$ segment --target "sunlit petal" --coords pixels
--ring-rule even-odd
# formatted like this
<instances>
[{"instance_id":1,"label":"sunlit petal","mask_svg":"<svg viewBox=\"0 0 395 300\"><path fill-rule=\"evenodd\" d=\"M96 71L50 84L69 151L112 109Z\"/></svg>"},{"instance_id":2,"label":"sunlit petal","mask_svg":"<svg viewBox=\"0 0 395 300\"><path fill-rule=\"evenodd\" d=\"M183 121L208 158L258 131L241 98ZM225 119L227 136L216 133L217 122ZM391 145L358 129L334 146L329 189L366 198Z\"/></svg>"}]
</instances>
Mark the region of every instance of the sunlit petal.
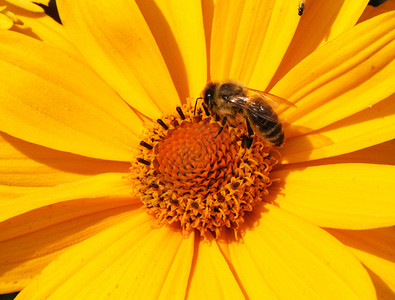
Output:
<instances>
[{"instance_id":1,"label":"sunlit petal","mask_svg":"<svg viewBox=\"0 0 395 300\"><path fill-rule=\"evenodd\" d=\"M44 4L48 4L49 1L44 1L40 0L36 1L20 0L4 0L4 1L19 7L24 9L28 11L35 12L43 12L44 10L43 8L33 2L35 2Z\"/></svg>"},{"instance_id":2,"label":"sunlit petal","mask_svg":"<svg viewBox=\"0 0 395 300\"><path fill-rule=\"evenodd\" d=\"M395 227L391 227L372 230L357 231L328 229L326 230L338 239L351 250L354 255L367 267L370 272L373 281L376 287L379 299L389 299L395 296L395 241Z\"/></svg>"},{"instance_id":3,"label":"sunlit petal","mask_svg":"<svg viewBox=\"0 0 395 300\"><path fill-rule=\"evenodd\" d=\"M138 141L138 136L142 130L141 121L133 112L91 69L76 58L72 57L66 53L20 34L7 31L1 31L0 56L0 79L3 84L0 90L0 114L2 122L2 131L19 138L54 149L97 158L130 161L132 148Z\"/></svg>"},{"instance_id":4,"label":"sunlit petal","mask_svg":"<svg viewBox=\"0 0 395 300\"><path fill-rule=\"evenodd\" d=\"M218 245L214 241L210 244L204 241L201 241L198 246L198 250L194 259L194 266L193 271L191 274L191 281L188 293L188 299L208 299L210 298L215 299L244 299L243 294L234 276L219 249Z\"/></svg>"},{"instance_id":5,"label":"sunlit petal","mask_svg":"<svg viewBox=\"0 0 395 300\"><path fill-rule=\"evenodd\" d=\"M219 0L215 3L215 7L212 27L210 72L212 80L237 79L255 88L264 89L280 63L282 56L285 52L296 28L299 20L296 7L289 5L289 1L242 1L232 2Z\"/></svg>"},{"instance_id":6,"label":"sunlit petal","mask_svg":"<svg viewBox=\"0 0 395 300\"><path fill-rule=\"evenodd\" d=\"M15 7L9 8L18 18L23 24L19 24L18 26L13 26L10 30L21 33L63 50L66 51L75 56L81 56L77 49L69 39L63 26L47 15L43 13L39 14L31 12L27 12L21 8Z\"/></svg>"},{"instance_id":7,"label":"sunlit petal","mask_svg":"<svg viewBox=\"0 0 395 300\"><path fill-rule=\"evenodd\" d=\"M96 199L87 205L80 201L75 201L64 204L58 203L41 210L41 213L52 212L54 215L42 222L42 216L39 212L22 215L8 221L0 223L1 232L6 235L2 237L0 253L0 293L4 293L21 290L52 261L67 248L88 238L99 233L107 228L133 217L132 211L136 209L136 206L125 206L111 209L111 204L100 199Z\"/></svg>"},{"instance_id":8,"label":"sunlit petal","mask_svg":"<svg viewBox=\"0 0 395 300\"><path fill-rule=\"evenodd\" d=\"M319 160L319 161L315 163L323 164L344 163L357 163L380 164L395 165L395 155L394 157L395 149L395 139L389 141L376 145L350 153L326 159Z\"/></svg>"},{"instance_id":9,"label":"sunlit petal","mask_svg":"<svg viewBox=\"0 0 395 300\"><path fill-rule=\"evenodd\" d=\"M244 283L250 281L246 284L247 294L255 298L259 293L254 291L259 285L268 286L279 299L293 299L297 294L309 299L332 299L338 297L344 299L374 299L374 289L366 272L361 265L338 241L322 230L272 205L266 205L262 212L257 226L253 226L253 230L247 232L243 238L244 244L240 245L233 243L229 243L230 257L231 261L240 279ZM251 268L250 274L244 265L244 258L241 254L246 255L248 261L254 261L255 265L250 264Z\"/></svg>"},{"instance_id":10,"label":"sunlit petal","mask_svg":"<svg viewBox=\"0 0 395 300\"><path fill-rule=\"evenodd\" d=\"M119 172L128 173L129 163L98 160L50 149L20 140L4 133L0 133L0 172L1 176L0 181L0 185L9 186L12 193L12 188L16 188L15 195L19 194L17 190L21 190L25 187L27 191L34 191L28 187L47 187L79 180L102 173L109 172ZM2 199L6 198L3 193Z\"/></svg>"},{"instance_id":11,"label":"sunlit petal","mask_svg":"<svg viewBox=\"0 0 395 300\"><path fill-rule=\"evenodd\" d=\"M277 82L283 76L299 62L323 44L332 40L355 25L358 19L367 5L368 0L357 1L353 0L334 0L330 1L324 0L306 1L304 13L300 18L300 22L291 43L275 76L273 82Z\"/></svg>"},{"instance_id":12,"label":"sunlit petal","mask_svg":"<svg viewBox=\"0 0 395 300\"><path fill-rule=\"evenodd\" d=\"M321 159L315 160L305 161L297 163L290 165L294 168L301 166L305 167L323 165L329 165L343 163L375 164L395 165L395 156L393 155L395 152L395 139L389 141L353 152ZM285 163L283 167L287 167Z\"/></svg>"},{"instance_id":13,"label":"sunlit petal","mask_svg":"<svg viewBox=\"0 0 395 300\"><path fill-rule=\"evenodd\" d=\"M38 193L25 195L17 198L0 200L0 221L2 221L15 217L24 213L60 202L72 201L76 199L83 199L89 203L89 199L101 198L118 199L123 203L134 203L137 201L131 197L130 184L129 180L126 178L127 174L123 175L119 173L108 173L90 177L80 181L61 185L54 187L49 187L44 189L40 189ZM118 202L113 199L112 203L115 207L120 206ZM47 221L43 218L42 222Z\"/></svg>"},{"instance_id":14,"label":"sunlit petal","mask_svg":"<svg viewBox=\"0 0 395 300\"><path fill-rule=\"evenodd\" d=\"M273 172L273 177L281 179L277 187L273 187L273 191L276 195L275 202L282 208L308 220L319 226L344 229L369 229L395 225L395 204L393 195L393 179L395 175L395 167L387 165L361 164L339 164L318 166L290 168Z\"/></svg>"},{"instance_id":15,"label":"sunlit petal","mask_svg":"<svg viewBox=\"0 0 395 300\"><path fill-rule=\"evenodd\" d=\"M188 97L195 97L200 94L207 81L207 66L205 38L203 23L202 6L200 1L169 1L157 0L154 5L151 1L139 0L137 3L160 49L181 99L183 102Z\"/></svg>"},{"instance_id":16,"label":"sunlit petal","mask_svg":"<svg viewBox=\"0 0 395 300\"><path fill-rule=\"evenodd\" d=\"M160 294L168 272L172 272L172 261L179 261L183 256L185 265L189 269L187 261L192 262L193 234L189 239L185 239L179 234L166 227L152 231L150 225L153 219L143 211L139 211L131 218L85 241L63 254L44 270L41 276L39 277L20 294L21 299L42 299L49 296L61 298L100 298L105 294L106 299L125 299L130 297L135 298L156 299ZM187 275L187 272L181 272L178 284L186 286L187 276L181 279L181 274ZM39 288L43 283L45 287Z\"/></svg>"},{"instance_id":17,"label":"sunlit petal","mask_svg":"<svg viewBox=\"0 0 395 300\"><path fill-rule=\"evenodd\" d=\"M225 240L218 243L222 250L228 255L226 256L235 272L235 276L238 280L241 286L250 299L278 299L276 292L270 287L270 281L265 281L265 273L256 262L266 258L260 257L256 257L251 252L245 242L234 244L234 232L227 232Z\"/></svg>"},{"instance_id":18,"label":"sunlit petal","mask_svg":"<svg viewBox=\"0 0 395 300\"><path fill-rule=\"evenodd\" d=\"M366 108L392 95L395 91L395 43L395 12L390 12L373 18L354 27L331 42L324 45L293 68L270 92L274 94L297 103L297 108L290 108L283 114L296 130L300 127L304 129L301 133L319 129ZM373 27L377 30L368 30ZM292 134L298 134L297 130Z\"/></svg>"},{"instance_id":19,"label":"sunlit petal","mask_svg":"<svg viewBox=\"0 0 395 300\"><path fill-rule=\"evenodd\" d=\"M261 90L266 90L268 85L279 66L294 35L300 20L298 13L298 5L295 6L291 4L289 0L276 0L274 4L264 41L250 79L247 81L249 86ZM294 1L295 5L300 1ZM255 43L253 39L251 43Z\"/></svg>"},{"instance_id":20,"label":"sunlit petal","mask_svg":"<svg viewBox=\"0 0 395 300\"><path fill-rule=\"evenodd\" d=\"M335 123L322 129L309 134L298 136L288 139L285 146L282 150L283 159L283 163L287 163L300 162L330 157L351 152L368 147L393 139L395 136L395 94L385 100L350 117Z\"/></svg>"},{"instance_id":21,"label":"sunlit petal","mask_svg":"<svg viewBox=\"0 0 395 300\"><path fill-rule=\"evenodd\" d=\"M4 30L10 29L13 25L14 24L12 18L4 14L1 14L0 12L0 29L2 30L6 29Z\"/></svg>"},{"instance_id":22,"label":"sunlit petal","mask_svg":"<svg viewBox=\"0 0 395 300\"><path fill-rule=\"evenodd\" d=\"M92 66L117 92L124 100L144 114L153 118L158 118L165 112L173 112L175 107L180 101L175 89L168 69L154 38L135 1L119 0L114 1L98 0L83 1L63 0L57 2L63 24L77 46Z\"/></svg>"},{"instance_id":23,"label":"sunlit petal","mask_svg":"<svg viewBox=\"0 0 395 300\"><path fill-rule=\"evenodd\" d=\"M390 11L394 11L395 9L395 1L393 0L388 0L384 1L380 1L380 5L377 6L367 5L363 13L358 21L358 23L362 22L370 18L372 18L380 14Z\"/></svg>"}]
</instances>

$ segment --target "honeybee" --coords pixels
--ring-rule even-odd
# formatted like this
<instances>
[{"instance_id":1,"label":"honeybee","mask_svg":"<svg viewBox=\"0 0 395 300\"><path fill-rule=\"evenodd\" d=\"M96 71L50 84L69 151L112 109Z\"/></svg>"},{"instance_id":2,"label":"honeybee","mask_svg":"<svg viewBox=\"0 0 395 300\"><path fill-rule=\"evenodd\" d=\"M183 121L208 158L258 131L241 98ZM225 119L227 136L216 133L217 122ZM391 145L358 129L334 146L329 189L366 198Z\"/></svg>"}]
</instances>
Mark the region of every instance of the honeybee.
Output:
<instances>
[{"instance_id":1,"label":"honeybee","mask_svg":"<svg viewBox=\"0 0 395 300\"><path fill-rule=\"evenodd\" d=\"M281 122L272 107L281 103L290 106L295 106L293 103L281 98L265 92L245 87L238 83L232 81L228 81L223 83L217 83L209 82L202 92L203 106L207 114L217 115L220 118L222 127L219 129L218 136L221 132L227 122L232 126L245 122L248 135L243 136L243 142L246 147L250 148L252 144L254 132L261 137L275 146L282 146L284 139L284 135Z\"/></svg>"},{"instance_id":2,"label":"honeybee","mask_svg":"<svg viewBox=\"0 0 395 300\"><path fill-rule=\"evenodd\" d=\"M299 5L298 8L298 15L301 16L302 16L303 12L304 12L305 6L306 1L304 0L302 0Z\"/></svg>"}]
</instances>

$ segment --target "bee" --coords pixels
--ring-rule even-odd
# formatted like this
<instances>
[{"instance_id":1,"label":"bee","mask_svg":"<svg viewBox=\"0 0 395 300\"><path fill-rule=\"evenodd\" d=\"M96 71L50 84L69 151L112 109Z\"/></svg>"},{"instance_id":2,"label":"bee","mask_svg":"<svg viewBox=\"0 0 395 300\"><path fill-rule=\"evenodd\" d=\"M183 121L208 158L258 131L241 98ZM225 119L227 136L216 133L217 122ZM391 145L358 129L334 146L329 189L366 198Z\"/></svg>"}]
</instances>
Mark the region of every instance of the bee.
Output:
<instances>
[{"instance_id":1,"label":"bee","mask_svg":"<svg viewBox=\"0 0 395 300\"><path fill-rule=\"evenodd\" d=\"M248 135L243 136L243 146L250 148L252 144L254 132L255 133L270 143L275 146L281 146L284 141L284 135L282 125L272 106L276 106L281 103L290 106L295 106L293 103L281 98L265 92L245 87L238 83L232 81L228 81L223 83L217 83L209 82L202 92L203 106L207 114L218 116L221 121L221 126L217 135L221 133L224 127L228 122L232 127L245 122Z\"/></svg>"},{"instance_id":2,"label":"bee","mask_svg":"<svg viewBox=\"0 0 395 300\"><path fill-rule=\"evenodd\" d=\"M304 0L302 0L299 5L298 8L298 15L301 16L302 16L303 12L304 12L305 6L306 1Z\"/></svg>"}]
</instances>

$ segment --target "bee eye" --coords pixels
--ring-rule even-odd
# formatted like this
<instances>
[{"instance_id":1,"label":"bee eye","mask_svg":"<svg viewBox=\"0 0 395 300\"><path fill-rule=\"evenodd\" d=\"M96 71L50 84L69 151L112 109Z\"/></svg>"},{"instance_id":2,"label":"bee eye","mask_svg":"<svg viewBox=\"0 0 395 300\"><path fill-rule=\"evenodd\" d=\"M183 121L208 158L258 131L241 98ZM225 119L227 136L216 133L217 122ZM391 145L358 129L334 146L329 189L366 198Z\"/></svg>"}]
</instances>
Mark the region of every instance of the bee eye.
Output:
<instances>
[{"instance_id":1,"label":"bee eye","mask_svg":"<svg viewBox=\"0 0 395 300\"><path fill-rule=\"evenodd\" d=\"M222 98L223 100L228 101L230 97L226 95L223 95Z\"/></svg>"},{"instance_id":2,"label":"bee eye","mask_svg":"<svg viewBox=\"0 0 395 300\"><path fill-rule=\"evenodd\" d=\"M206 102L211 100L213 96L213 93L209 90L207 90L204 95L204 99Z\"/></svg>"}]
</instances>

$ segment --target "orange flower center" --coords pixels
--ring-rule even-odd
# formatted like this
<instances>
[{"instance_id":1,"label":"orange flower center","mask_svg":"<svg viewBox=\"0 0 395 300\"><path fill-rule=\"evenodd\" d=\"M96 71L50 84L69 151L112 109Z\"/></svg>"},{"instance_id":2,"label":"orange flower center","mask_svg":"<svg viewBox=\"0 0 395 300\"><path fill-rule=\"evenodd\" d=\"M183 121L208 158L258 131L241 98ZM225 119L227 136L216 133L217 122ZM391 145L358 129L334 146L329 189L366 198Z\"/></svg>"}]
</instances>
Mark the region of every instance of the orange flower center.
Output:
<instances>
[{"instance_id":1,"label":"orange flower center","mask_svg":"<svg viewBox=\"0 0 395 300\"><path fill-rule=\"evenodd\" d=\"M131 172L135 190L139 194L149 213L155 216L159 225L172 224L178 224L185 235L194 229L199 231L205 237L212 234L217 239L223 230L229 229L238 234L240 226L244 221L245 213L252 210L255 204L263 201L268 192L268 188L271 184L269 173L278 160L278 152L272 149L271 145L256 136L251 147L247 149L243 147L242 137L245 133L245 129L241 126L236 128L226 126L218 136L220 125L211 116L205 117L200 109L195 117L192 108L189 104L180 111L179 116L166 116L159 120L159 124L151 128L143 138L136 161L132 163Z\"/></svg>"}]
</instances>

